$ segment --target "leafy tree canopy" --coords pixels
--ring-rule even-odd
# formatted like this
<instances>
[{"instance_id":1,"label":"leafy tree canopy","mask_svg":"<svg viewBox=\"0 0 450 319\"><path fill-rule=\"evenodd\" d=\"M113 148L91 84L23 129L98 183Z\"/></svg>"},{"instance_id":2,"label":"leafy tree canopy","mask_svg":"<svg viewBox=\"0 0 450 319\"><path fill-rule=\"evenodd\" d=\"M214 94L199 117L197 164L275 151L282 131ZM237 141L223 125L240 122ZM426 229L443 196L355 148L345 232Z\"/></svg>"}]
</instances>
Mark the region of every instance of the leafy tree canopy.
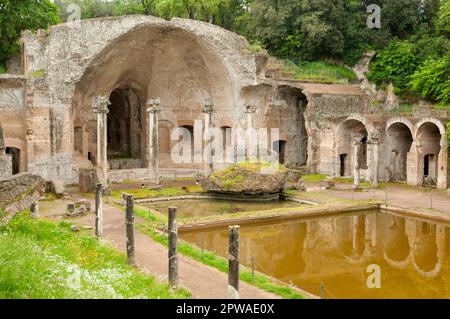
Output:
<instances>
[{"instance_id":1,"label":"leafy tree canopy","mask_svg":"<svg viewBox=\"0 0 450 319\"><path fill-rule=\"evenodd\" d=\"M58 7L48 0L3 0L0 3L0 67L4 67L7 60L10 56L19 53L19 45L18 40L22 30L30 30L45 29L49 26L59 22L59 11Z\"/></svg>"}]
</instances>

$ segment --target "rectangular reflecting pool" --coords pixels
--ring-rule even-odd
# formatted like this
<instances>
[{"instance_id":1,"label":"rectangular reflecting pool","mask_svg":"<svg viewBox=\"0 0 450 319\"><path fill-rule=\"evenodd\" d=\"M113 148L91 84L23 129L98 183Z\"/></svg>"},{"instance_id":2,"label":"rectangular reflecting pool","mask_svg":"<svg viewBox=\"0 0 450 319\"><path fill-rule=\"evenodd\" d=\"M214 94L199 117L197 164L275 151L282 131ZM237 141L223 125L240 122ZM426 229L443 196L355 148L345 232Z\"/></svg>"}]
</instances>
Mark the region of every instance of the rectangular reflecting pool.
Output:
<instances>
[{"instance_id":1,"label":"rectangular reflecting pool","mask_svg":"<svg viewBox=\"0 0 450 319\"><path fill-rule=\"evenodd\" d=\"M240 262L250 267L254 258L256 270L288 283L292 283L299 287L316 295L320 294L320 283L325 284L325 298L450 298L450 224L441 224L413 218L407 218L385 212L361 212L361 213L292 220L267 224L255 224L241 227L240 252ZM208 231L195 231L182 234L182 239L214 252L224 257L228 257L228 229L215 229ZM379 282L381 288L369 288L376 286Z\"/></svg>"},{"instance_id":2,"label":"rectangular reflecting pool","mask_svg":"<svg viewBox=\"0 0 450 319\"><path fill-rule=\"evenodd\" d=\"M158 202L146 204L150 209L158 211L165 214L170 206L176 206L178 209L178 216L181 218L190 218L235 213L239 212L258 211L269 210L279 208L297 207L302 206L302 204L290 201L283 200L277 201L255 202L233 201L218 199L201 199L197 200L193 199L189 199L185 200L181 200Z\"/></svg>"}]
</instances>

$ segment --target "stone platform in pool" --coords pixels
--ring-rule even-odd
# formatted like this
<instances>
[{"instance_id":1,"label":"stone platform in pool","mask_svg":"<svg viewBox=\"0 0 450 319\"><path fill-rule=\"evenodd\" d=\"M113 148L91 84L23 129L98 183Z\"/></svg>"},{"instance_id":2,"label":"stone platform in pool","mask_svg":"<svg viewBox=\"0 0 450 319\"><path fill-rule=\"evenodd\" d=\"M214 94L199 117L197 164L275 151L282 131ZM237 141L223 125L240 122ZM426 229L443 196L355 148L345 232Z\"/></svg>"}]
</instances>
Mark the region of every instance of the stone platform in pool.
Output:
<instances>
[{"instance_id":1,"label":"stone platform in pool","mask_svg":"<svg viewBox=\"0 0 450 319\"><path fill-rule=\"evenodd\" d=\"M178 208L178 214L180 218L198 218L215 215L238 213L238 212L259 211L271 210L278 208L286 208L303 206L302 204L297 202L284 200L266 201L244 201L217 199L180 199L178 200L162 201L146 203L144 204L151 209L165 214L170 206L174 206Z\"/></svg>"}]
</instances>

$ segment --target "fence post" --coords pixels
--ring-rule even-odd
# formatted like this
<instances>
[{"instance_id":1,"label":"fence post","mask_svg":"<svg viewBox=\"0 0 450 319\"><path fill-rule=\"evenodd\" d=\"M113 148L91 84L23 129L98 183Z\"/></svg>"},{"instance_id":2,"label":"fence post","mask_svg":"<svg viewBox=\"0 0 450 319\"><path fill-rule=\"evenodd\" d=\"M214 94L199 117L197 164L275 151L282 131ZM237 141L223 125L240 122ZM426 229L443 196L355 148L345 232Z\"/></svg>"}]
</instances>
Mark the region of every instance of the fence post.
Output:
<instances>
[{"instance_id":1,"label":"fence post","mask_svg":"<svg viewBox=\"0 0 450 319\"><path fill-rule=\"evenodd\" d=\"M168 248L169 266L169 284L170 288L175 289L178 287L178 260L177 255L178 251L177 238L178 240L177 215L177 207L168 207L169 219L169 223L168 228L169 226L168 232L169 232L168 236L169 244Z\"/></svg>"},{"instance_id":2,"label":"fence post","mask_svg":"<svg viewBox=\"0 0 450 319\"><path fill-rule=\"evenodd\" d=\"M229 256L228 269L229 267L228 274L228 299L239 299L239 232L240 226L229 226Z\"/></svg>"},{"instance_id":3,"label":"fence post","mask_svg":"<svg viewBox=\"0 0 450 319\"><path fill-rule=\"evenodd\" d=\"M32 204L30 206L31 217L34 218L39 218L40 214L39 213L39 207L38 200L34 200Z\"/></svg>"},{"instance_id":4,"label":"fence post","mask_svg":"<svg viewBox=\"0 0 450 319\"><path fill-rule=\"evenodd\" d=\"M98 183L96 186L95 208L95 234L98 239L102 238L103 236L103 212L102 197L103 187L101 183Z\"/></svg>"},{"instance_id":5,"label":"fence post","mask_svg":"<svg viewBox=\"0 0 450 319\"><path fill-rule=\"evenodd\" d=\"M126 194L124 192L123 197L126 203L126 241L127 259L127 263L131 265L136 265L135 260L135 248L134 237L135 233L134 220L134 199L132 195Z\"/></svg>"},{"instance_id":6,"label":"fence post","mask_svg":"<svg viewBox=\"0 0 450 319\"><path fill-rule=\"evenodd\" d=\"M251 262L252 266L252 282L254 282L255 270L255 258L252 256Z\"/></svg>"}]
</instances>

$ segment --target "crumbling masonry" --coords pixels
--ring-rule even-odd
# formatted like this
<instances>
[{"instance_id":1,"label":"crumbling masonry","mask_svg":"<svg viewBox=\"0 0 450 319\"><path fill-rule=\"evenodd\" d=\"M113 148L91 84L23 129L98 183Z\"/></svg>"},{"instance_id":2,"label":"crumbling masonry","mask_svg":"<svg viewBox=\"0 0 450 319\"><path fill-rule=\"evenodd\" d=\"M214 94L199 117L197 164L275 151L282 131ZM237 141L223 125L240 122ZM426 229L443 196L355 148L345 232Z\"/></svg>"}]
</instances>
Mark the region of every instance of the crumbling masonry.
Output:
<instances>
[{"instance_id":1,"label":"crumbling masonry","mask_svg":"<svg viewBox=\"0 0 450 319\"><path fill-rule=\"evenodd\" d=\"M170 137L174 129L181 127L193 130L195 120L203 120L206 137L213 127L222 129L252 126L256 128L280 128L278 145L281 161L305 167L308 171L324 173L328 175L354 177L355 181L367 180L375 184L388 180L405 181L412 185L436 185L441 189L449 186L448 151L445 135L445 124L449 119L448 113L436 114L432 112L406 116L380 115L380 109L363 89L355 85L332 85L305 83L275 76L265 52L253 53L244 38L220 28L203 22L175 18L170 21L148 16L121 17L86 20L51 27L48 31L24 32L21 39L22 53L16 64L11 63L7 74L0 76L0 179L20 172L30 172L61 184L78 183L80 170L96 166L99 179L146 178L157 188L160 175L176 172L187 173L210 172L224 164L174 163L169 155L175 143Z\"/></svg>"}]
</instances>

